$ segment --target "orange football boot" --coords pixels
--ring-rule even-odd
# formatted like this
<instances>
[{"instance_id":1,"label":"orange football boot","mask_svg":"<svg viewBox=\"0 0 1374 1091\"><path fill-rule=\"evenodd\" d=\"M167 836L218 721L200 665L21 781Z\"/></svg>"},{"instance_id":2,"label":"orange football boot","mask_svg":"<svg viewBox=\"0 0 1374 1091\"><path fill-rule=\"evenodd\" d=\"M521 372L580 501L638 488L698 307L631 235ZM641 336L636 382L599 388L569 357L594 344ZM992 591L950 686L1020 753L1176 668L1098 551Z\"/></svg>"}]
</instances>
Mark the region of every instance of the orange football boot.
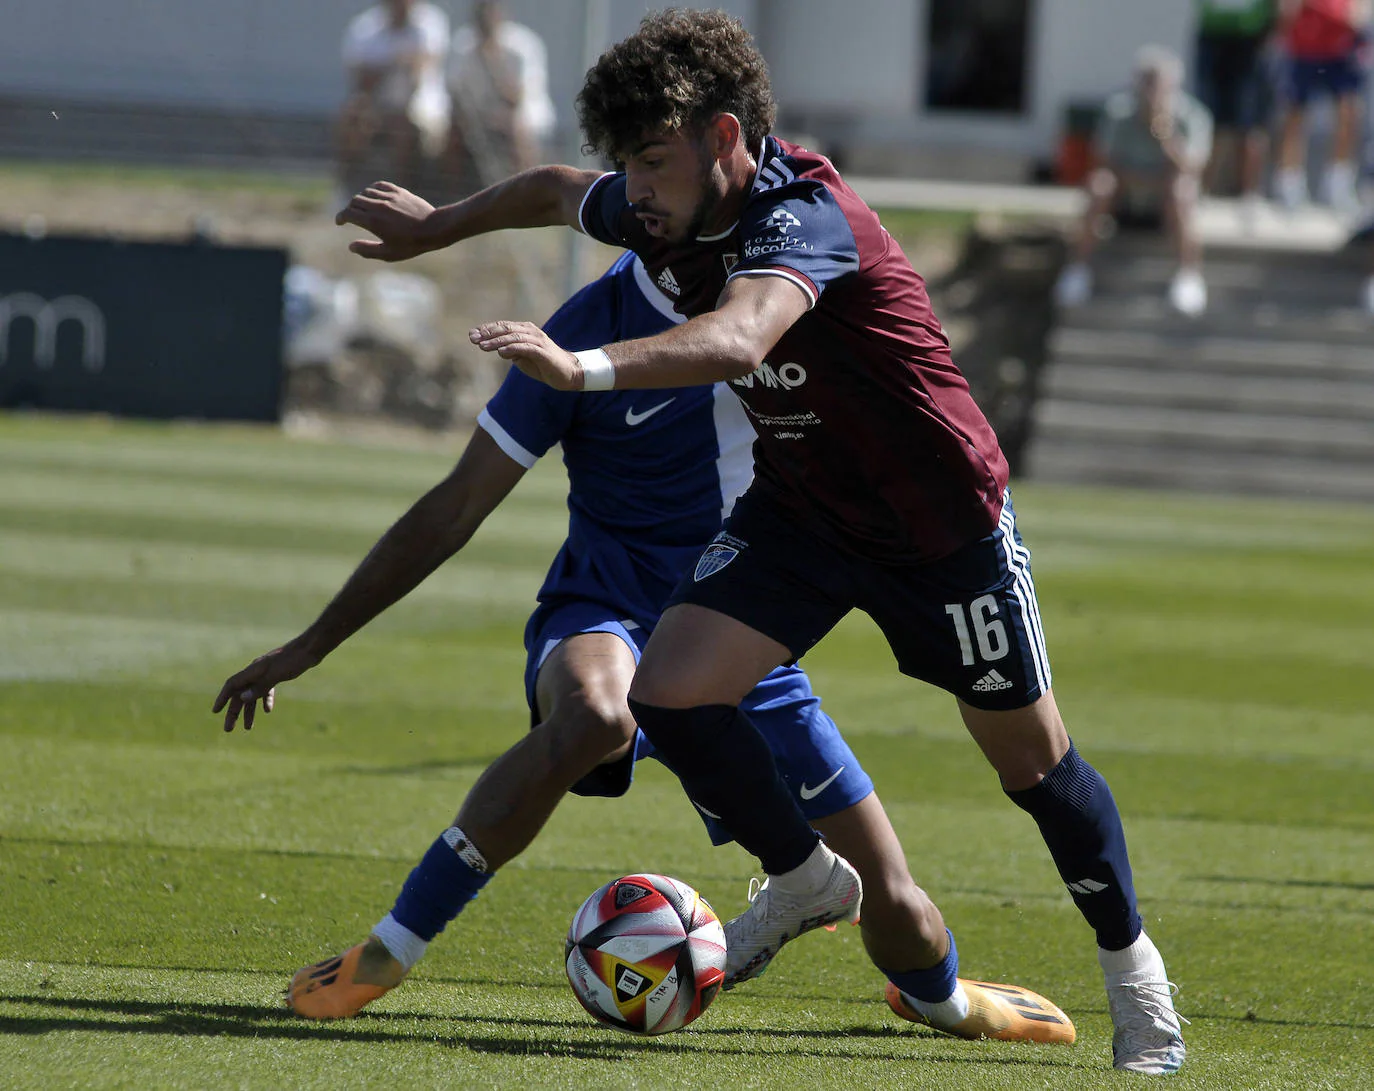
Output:
<instances>
[{"instance_id":1,"label":"orange football boot","mask_svg":"<svg viewBox=\"0 0 1374 1091\"><path fill-rule=\"evenodd\" d=\"M298 970L291 980L286 993L286 1005L296 1014L309 1019L340 1019L354 1016L365 1006L388 992L404 978L404 971L391 985L359 981L359 964L365 949L371 944L381 944L373 938L364 943L354 946L341 955ZM382 948L380 953L389 958L389 954Z\"/></svg>"},{"instance_id":2,"label":"orange football boot","mask_svg":"<svg viewBox=\"0 0 1374 1091\"><path fill-rule=\"evenodd\" d=\"M1019 986L959 979L969 1000L969 1014L957 1024L947 1027L934 1024L910 1004L898 987L888 981L884 996L891 1010L902 1018L948 1034L968 1039L992 1039L1004 1041L1026 1041L1050 1044L1072 1044L1077 1036L1074 1025L1062 1010L1042 996Z\"/></svg>"}]
</instances>

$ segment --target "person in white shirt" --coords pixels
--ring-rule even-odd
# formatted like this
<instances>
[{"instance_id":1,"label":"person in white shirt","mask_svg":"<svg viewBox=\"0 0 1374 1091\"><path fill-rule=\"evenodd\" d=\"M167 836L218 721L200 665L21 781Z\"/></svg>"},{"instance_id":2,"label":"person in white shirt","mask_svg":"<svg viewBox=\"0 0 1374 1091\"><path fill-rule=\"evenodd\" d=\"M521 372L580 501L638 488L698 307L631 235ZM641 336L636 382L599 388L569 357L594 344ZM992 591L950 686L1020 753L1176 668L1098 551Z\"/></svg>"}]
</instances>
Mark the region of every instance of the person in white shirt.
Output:
<instances>
[{"instance_id":1,"label":"person in white shirt","mask_svg":"<svg viewBox=\"0 0 1374 1091\"><path fill-rule=\"evenodd\" d=\"M506 18L497 0L476 0L471 23L459 28L453 39L448 68L448 82L454 103L451 145L452 163L462 164L466 155L475 159L479 175L506 173L493 165L508 148L513 170L524 170L540 162L555 123L554 106L547 87L547 50L540 36L529 28Z\"/></svg>"},{"instance_id":2,"label":"person in white shirt","mask_svg":"<svg viewBox=\"0 0 1374 1091\"><path fill-rule=\"evenodd\" d=\"M347 188L380 130L386 134L393 159L391 171L408 177L418 148L431 156L441 152L449 125L450 102L443 69L450 45L450 22L443 10L424 0L386 0L354 17L345 31L342 52L350 93L339 118L338 149L342 184Z\"/></svg>"}]
</instances>

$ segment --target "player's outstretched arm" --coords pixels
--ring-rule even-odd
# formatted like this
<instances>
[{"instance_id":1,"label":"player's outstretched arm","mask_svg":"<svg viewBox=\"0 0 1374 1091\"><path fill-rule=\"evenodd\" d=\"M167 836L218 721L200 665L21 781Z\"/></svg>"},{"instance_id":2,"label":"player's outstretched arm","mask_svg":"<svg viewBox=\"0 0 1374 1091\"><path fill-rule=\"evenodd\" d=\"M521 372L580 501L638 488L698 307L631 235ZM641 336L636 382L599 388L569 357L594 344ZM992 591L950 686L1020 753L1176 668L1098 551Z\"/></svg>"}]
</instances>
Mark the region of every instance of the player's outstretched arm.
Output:
<instances>
[{"instance_id":1,"label":"player's outstretched arm","mask_svg":"<svg viewBox=\"0 0 1374 1091\"><path fill-rule=\"evenodd\" d=\"M430 251L441 249L473 236L504 229L565 225L579 228L578 213L584 195L601 173L558 165L548 165L528 169L452 205L437 208L412 192L387 181L377 181L353 197L334 219L337 225L352 224L371 232L377 238L357 240L350 244L351 251L364 257L391 262L402 261Z\"/></svg>"},{"instance_id":2,"label":"player's outstretched arm","mask_svg":"<svg viewBox=\"0 0 1374 1091\"><path fill-rule=\"evenodd\" d=\"M561 348L533 323L506 320L486 323L468 332L473 345L511 361L526 374L558 390L637 389L690 386L737 378L751 373L783 334L809 309L810 299L789 279L773 276L736 277L727 284L716 309L652 337L619 342L591 352L571 353Z\"/></svg>"},{"instance_id":3,"label":"player's outstretched arm","mask_svg":"<svg viewBox=\"0 0 1374 1091\"><path fill-rule=\"evenodd\" d=\"M252 728L258 701L266 713L273 710L275 686L303 674L374 617L405 596L465 544L525 473L525 468L505 454L485 431L478 429L451 474L418 500L378 541L316 621L292 641L259 657L224 683L212 707L213 713L225 712L224 731L232 731L241 713L245 730Z\"/></svg>"}]
</instances>

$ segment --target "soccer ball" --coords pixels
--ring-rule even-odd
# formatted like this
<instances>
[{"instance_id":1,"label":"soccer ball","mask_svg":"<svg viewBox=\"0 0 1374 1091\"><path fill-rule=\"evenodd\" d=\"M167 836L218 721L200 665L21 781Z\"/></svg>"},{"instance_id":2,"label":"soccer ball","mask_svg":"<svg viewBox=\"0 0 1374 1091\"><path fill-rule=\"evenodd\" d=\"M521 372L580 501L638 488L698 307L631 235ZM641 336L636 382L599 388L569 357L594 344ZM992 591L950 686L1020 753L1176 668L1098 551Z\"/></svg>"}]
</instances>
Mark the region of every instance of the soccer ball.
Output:
<instances>
[{"instance_id":1,"label":"soccer ball","mask_svg":"<svg viewBox=\"0 0 1374 1091\"><path fill-rule=\"evenodd\" d=\"M592 894L574 916L565 943L565 968L575 996L587 1012L606 1025L634 1034L657 1035L685 1027L708 1007L719 990L724 974L726 944L722 925L710 905L689 885L664 875L644 873L617 878Z\"/></svg>"}]
</instances>

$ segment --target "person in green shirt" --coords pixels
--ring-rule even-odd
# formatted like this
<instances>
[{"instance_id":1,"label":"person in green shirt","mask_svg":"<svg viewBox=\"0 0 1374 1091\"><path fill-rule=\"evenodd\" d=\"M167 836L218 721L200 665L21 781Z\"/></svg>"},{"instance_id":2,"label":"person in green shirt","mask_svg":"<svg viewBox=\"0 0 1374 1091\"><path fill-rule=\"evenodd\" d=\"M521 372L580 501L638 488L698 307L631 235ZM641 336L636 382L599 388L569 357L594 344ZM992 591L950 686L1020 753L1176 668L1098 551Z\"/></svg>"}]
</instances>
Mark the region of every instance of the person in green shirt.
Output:
<instances>
[{"instance_id":1,"label":"person in green shirt","mask_svg":"<svg viewBox=\"0 0 1374 1091\"><path fill-rule=\"evenodd\" d=\"M1197 31L1195 65L1196 94L1212 113L1216 131L1214 151L1205 175L1205 188L1212 193L1223 176L1237 179L1239 193L1252 207L1262 199L1263 176L1269 149L1269 131L1274 105L1270 58L1276 17L1275 0L1197 0Z\"/></svg>"},{"instance_id":2,"label":"person in green shirt","mask_svg":"<svg viewBox=\"0 0 1374 1091\"><path fill-rule=\"evenodd\" d=\"M1206 107L1182 89L1183 63L1175 53L1158 46L1146 46L1137 54L1133 84L1107 98L1094 139L1095 166L1087 180L1087 204L1072 261L1063 269L1055 288L1055 300L1061 308L1084 304L1092 294L1093 280L1089 261L1102 234L1100 225L1118 207L1157 209L1176 247L1180 266L1169 287L1169 300L1176 310L1189 317L1201 314L1207 307L1207 288L1201 272L1202 249L1196 222L1201 176L1212 147L1212 118Z\"/></svg>"}]
</instances>

